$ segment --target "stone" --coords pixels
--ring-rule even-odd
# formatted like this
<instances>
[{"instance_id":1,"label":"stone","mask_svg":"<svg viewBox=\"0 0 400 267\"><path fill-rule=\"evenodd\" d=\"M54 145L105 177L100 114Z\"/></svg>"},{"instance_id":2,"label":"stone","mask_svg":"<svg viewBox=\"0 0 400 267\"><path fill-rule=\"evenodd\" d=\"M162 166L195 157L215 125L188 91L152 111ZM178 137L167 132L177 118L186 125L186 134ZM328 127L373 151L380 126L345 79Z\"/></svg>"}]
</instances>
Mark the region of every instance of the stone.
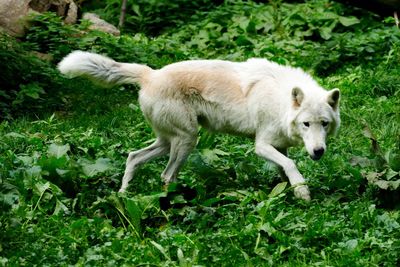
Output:
<instances>
[{"instance_id":1,"label":"stone","mask_svg":"<svg viewBox=\"0 0 400 267\"><path fill-rule=\"evenodd\" d=\"M113 25L101 19L97 14L91 13L84 13L82 19L84 19L89 21L93 24L89 26L89 29L102 31L103 32L109 33L113 35L118 36L120 35L120 31Z\"/></svg>"},{"instance_id":2,"label":"stone","mask_svg":"<svg viewBox=\"0 0 400 267\"><path fill-rule=\"evenodd\" d=\"M7 33L13 36L23 36L25 31L26 23L27 23L26 16L30 11L29 4L30 0L21 0L17 1L13 0L0 0L0 27Z\"/></svg>"},{"instance_id":3,"label":"stone","mask_svg":"<svg viewBox=\"0 0 400 267\"><path fill-rule=\"evenodd\" d=\"M28 15L36 12L42 13L48 11L53 11L64 18L65 23L71 24L76 23L78 14L78 7L73 0L0 0L0 27L7 33L13 36L19 37L24 35L25 31L29 24L28 21L29 20Z\"/></svg>"}]
</instances>

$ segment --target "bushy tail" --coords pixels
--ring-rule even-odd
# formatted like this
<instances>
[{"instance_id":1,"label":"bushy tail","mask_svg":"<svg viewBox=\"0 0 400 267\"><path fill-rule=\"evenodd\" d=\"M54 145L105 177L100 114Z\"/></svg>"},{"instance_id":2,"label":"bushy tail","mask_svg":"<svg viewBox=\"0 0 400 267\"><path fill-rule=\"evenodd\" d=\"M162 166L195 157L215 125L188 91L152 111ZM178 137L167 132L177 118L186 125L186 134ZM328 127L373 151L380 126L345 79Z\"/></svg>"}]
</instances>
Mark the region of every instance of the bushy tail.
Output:
<instances>
[{"instance_id":1,"label":"bushy tail","mask_svg":"<svg viewBox=\"0 0 400 267\"><path fill-rule=\"evenodd\" d=\"M69 78L80 76L86 77L101 85L108 86L131 83L136 83L143 84L149 74L152 70L150 67L143 65L131 63L123 63L117 62L107 57L98 54L80 51L74 51L65 57L58 65L58 69Z\"/></svg>"}]
</instances>

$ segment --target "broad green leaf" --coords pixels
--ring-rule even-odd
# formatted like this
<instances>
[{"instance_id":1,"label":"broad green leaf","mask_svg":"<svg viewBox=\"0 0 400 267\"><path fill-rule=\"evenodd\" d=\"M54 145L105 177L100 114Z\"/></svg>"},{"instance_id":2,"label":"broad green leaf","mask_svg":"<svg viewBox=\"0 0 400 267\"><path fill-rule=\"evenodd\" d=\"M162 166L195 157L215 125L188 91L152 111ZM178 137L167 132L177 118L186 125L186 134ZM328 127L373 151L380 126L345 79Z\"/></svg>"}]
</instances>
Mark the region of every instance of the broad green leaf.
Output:
<instances>
[{"instance_id":1,"label":"broad green leaf","mask_svg":"<svg viewBox=\"0 0 400 267\"><path fill-rule=\"evenodd\" d=\"M282 193L285 189L287 184L287 182L282 182L278 184L272 189L272 190L268 196L271 198L275 197Z\"/></svg>"},{"instance_id":2,"label":"broad green leaf","mask_svg":"<svg viewBox=\"0 0 400 267\"><path fill-rule=\"evenodd\" d=\"M380 188L386 190L388 189L390 185L389 181L381 180L378 180L374 181L374 184L378 186Z\"/></svg>"},{"instance_id":3,"label":"broad green leaf","mask_svg":"<svg viewBox=\"0 0 400 267\"><path fill-rule=\"evenodd\" d=\"M339 21L342 25L346 27L356 24L360 23L360 20L357 18L353 16L351 17L347 17L339 16Z\"/></svg>"},{"instance_id":4,"label":"broad green leaf","mask_svg":"<svg viewBox=\"0 0 400 267\"><path fill-rule=\"evenodd\" d=\"M140 6L136 4L132 5L132 11L135 11L133 12L139 16L141 16L142 15L140 10Z\"/></svg>"},{"instance_id":5,"label":"broad green leaf","mask_svg":"<svg viewBox=\"0 0 400 267\"><path fill-rule=\"evenodd\" d=\"M395 181L391 181L381 180L381 179L373 182L373 184L377 185L380 188L386 190L390 189L395 190L397 190L400 186L400 179Z\"/></svg>"},{"instance_id":6,"label":"broad green leaf","mask_svg":"<svg viewBox=\"0 0 400 267\"><path fill-rule=\"evenodd\" d=\"M246 32L251 33L256 33L256 29L257 23L253 20L255 19L251 19L248 24L246 28Z\"/></svg>"},{"instance_id":7,"label":"broad green leaf","mask_svg":"<svg viewBox=\"0 0 400 267\"><path fill-rule=\"evenodd\" d=\"M51 191L54 195L58 195L59 196L63 194L63 191L56 185L54 183L50 183L50 187Z\"/></svg>"},{"instance_id":8,"label":"broad green leaf","mask_svg":"<svg viewBox=\"0 0 400 267\"><path fill-rule=\"evenodd\" d=\"M368 158L359 156L353 156L350 160L350 164L353 166L359 165L360 167L364 167L373 166L374 162L374 161Z\"/></svg>"},{"instance_id":9,"label":"broad green leaf","mask_svg":"<svg viewBox=\"0 0 400 267\"><path fill-rule=\"evenodd\" d=\"M121 215L132 228L132 229L138 238L140 238L140 232L139 234L140 228L139 230L140 224L140 220L139 215L136 215L136 212L139 210L135 203L133 203L133 210L129 211L127 211L126 206L126 199L128 198L123 197L119 197L120 194L116 195L118 194L112 193L108 198ZM134 215L131 219L130 217L131 215L129 213L130 212Z\"/></svg>"},{"instance_id":10,"label":"broad green leaf","mask_svg":"<svg viewBox=\"0 0 400 267\"><path fill-rule=\"evenodd\" d=\"M20 85L20 90L19 94L28 96L34 99L39 99L40 95L45 93L44 89L37 83L29 83L31 84L24 85Z\"/></svg>"},{"instance_id":11,"label":"broad green leaf","mask_svg":"<svg viewBox=\"0 0 400 267\"><path fill-rule=\"evenodd\" d=\"M223 196L223 199L228 199L241 201L245 199L248 195L246 191L236 190L235 191L227 192L223 192L218 195Z\"/></svg>"},{"instance_id":12,"label":"broad green leaf","mask_svg":"<svg viewBox=\"0 0 400 267\"><path fill-rule=\"evenodd\" d=\"M6 137L21 138L25 138L25 136L19 133L15 132L11 132L4 135Z\"/></svg>"},{"instance_id":13,"label":"broad green leaf","mask_svg":"<svg viewBox=\"0 0 400 267\"><path fill-rule=\"evenodd\" d=\"M378 215L377 218L377 220L385 225L385 229L386 228L390 231L396 230L400 228L400 224L396 221L396 217L393 217L388 214L390 213L383 213L382 215Z\"/></svg>"},{"instance_id":14,"label":"broad green leaf","mask_svg":"<svg viewBox=\"0 0 400 267\"><path fill-rule=\"evenodd\" d=\"M338 16L336 13L325 10L318 10L317 14L315 14L315 17L319 20L335 20L339 17Z\"/></svg>"},{"instance_id":15,"label":"broad green leaf","mask_svg":"<svg viewBox=\"0 0 400 267\"><path fill-rule=\"evenodd\" d=\"M156 242L152 240L150 242L153 246L157 248L166 259L170 260L170 258L167 253L165 249L159 244Z\"/></svg>"},{"instance_id":16,"label":"broad green leaf","mask_svg":"<svg viewBox=\"0 0 400 267\"><path fill-rule=\"evenodd\" d=\"M332 36L332 29L329 27L321 27L319 31L322 38L326 40L329 40Z\"/></svg>"},{"instance_id":17,"label":"broad green leaf","mask_svg":"<svg viewBox=\"0 0 400 267\"><path fill-rule=\"evenodd\" d=\"M63 156L58 158L57 158L53 156L47 158L45 157L41 158L38 162L38 166L39 165L42 167L43 171L47 172L47 175L60 175L60 173L58 173L57 169L63 170L68 168L68 164L69 162L67 158Z\"/></svg>"},{"instance_id":18,"label":"broad green leaf","mask_svg":"<svg viewBox=\"0 0 400 267\"><path fill-rule=\"evenodd\" d=\"M0 197L0 206L6 205L9 206L14 206L17 202L19 199L19 195L15 192L11 192L6 194L1 194Z\"/></svg>"},{"instance_id":19,"label":"broad green leaf","mask_svg":"<svg viewBox=\"0 0 400 267\"><path fill-rule=\"evenodd\" d=\"M376 156L381 157L382 151L376 137L375 136L372 132L370 128L366 123L364 126L363 133L363 135L371 140L372 150L375 154Z\"/></svg>"},{"instance_id":20,"label":"broad green leaf","mask_svg":"<svg viewBox=\"0 0 400 267\"><path fill-rule=\"evenodd\" d=\"M173 197L171 201L171 204L182 204L187 203L187 202L184 197L183 195L177 195Z\"/></svg>"},{"instance_id":21,"label":"broad green leaf","mask_svg":"<svg viewBox=\"0 0 400 267\"><path fill-rule=\"evenodd\" d=\"M207 164L211 164L219 160L219 156L226 156L230 154L219 149L203 149L201 152L201 156L205 163L206 162Z\"/></svg>"},{"instance_id":22,"label":"broad green leaf","mask_svg":"<svg viewBox=\"0 0 400 267\"><path fill-rule=\"evenodd\" d=\"M390 168L394 170L395 171L399 172L400 170L400 154L395 153L391 151L390 151L386 154L388 154L386 158L387 158L387 162L389 163Z\"/></svg>"},{"instance_id":23,"label":"broad green leaf","mask_svg":"<svg viewBox=\"0 0 400 267\"><path fill-rule=\"evenodd\" d=\"M374 184L380 188L385 190L392 189L390 190L395 190L399 188L400 186L400 179L394 180L393 179L395 177L399 177L399 173L390 169L386 172L382 172L378 173L379 172L368 172L365 176L367 179L369 183ZM383 180L385 179L391 179L393 180Z\"/></svg>"},{"instance_id":24,"label":"broad green leaf","mask_svg":"<svg viewBox=\"0 0 400 267\"><path fill-rule=\"evenodd\" d=\"M39 181L37 181L34 185L34 190L37 195L41 196L44 192L50 188L50 182L47 182L43 183Z\"/></svg>"},{"instance_id":25,"label":"broad green leaf","mask_svg":"<svg viewBox=\"0 0 400 267\"><path fill-rule=\"evenodd\" d=\"M392 181L390 182L393 189L396 190L400 188L400 179L399 179L395 181Z\"/></svg>"},{"instance_id":26,"label":"broad green leaf","mask_svg":"<svg viewBox=\"0 0 400 267\"><path fill-rule=\"evenodd\" d=\"M239 25L240 28L244 31L246 31L247 27L249 26L250 20L249 18L245 17L239 17L235 18L235 19Z\"/></svg>"},{"instance_id":27,"label":"broad green leaf","mask_svg":"<svg viewBox=\"0 0 400 267\"><path fill-rule=\"evenodd\" d=\"M68 208L58 199L56 201L56 205L55 209L53 213L53 215L68 214L69 212Z\"/></svg>"},{"instance_id":28,"label":"broad green leaf","mask_svg":"<svg viewBox=\"0 0 400 267\"><path fill-rule=\"evenodd\" d=\"M48 154L49 156L53 156L57 158L61 158L61 157L65 156L70 149L70 148L69 144L63 145L58 145L53 143L49 146L48 150Z\"/></svg>"},{"instance_id":29,"label":"broad green leaf","mask_svg":"<svg viewBox=\"0 0 400 267\"><path fill-rule=\"evenodd\" d=\"M139 236L141 231L141 220L148 216L146 211L154 208L158 210L159 208L159 199L166 196L167 192L157 193L157 194L131 197L131 198L124 196L113 196L111 200L112 200L117 209L122 213L126 220L128 220L131 225Z\"/></svg>"},{"instance_id":30,"label":"broad green leaf","mask_svg":"<svg viewBox=\"0 0 400 267\"><path fill-rule=\"evenodd\" d=\"M350 239L352 240L348 240L347 242L341 244L341 246L347 249L348 250L354 250L358 245L358 241L355 239Z\"/></svg>"},{"instance_id":31,"label":"broad green leaf","mask_svg":"<svg viewBox=\"0 0 400 267\"><path fill-rule=\"evenodd\" d=\"M190 264L188 264L187 260L185 258L182 250L180 249L182 248L178 248L177 252L177 256L179 261L179 266L182 267L188 267L192 265Z\"/></svg>"},{"instance_id":32,"label":"broad green leaf","mask_svg":"<svg viewBox=\"0 0 400 267\"><path fill-rule=\"evenodd\" d=\"M259 225L259 230L262 231L263 231L269 234L270 235L274 234L276 231L276 229L272 226L270 222L267 222L265 223L260 226Z\"/></svg>"},{"instance_id":33,"label":"broad green leaf","mask_svg":"<svg viewBox=\"0 0 400 267\"><path fill-rule=\"evenodd\" d=\"M274 218L274 221L275 223L280 221L289 215L289 213L283 211L279 211L281 212Z\"/></svg>"},{"instance_id":34,"label":"broad green leaf","mask_svg":"<svg viewBox=\"0 0 400 267\"><path fill-rule=\"evenodd\" d=\"M134 227L140 234L141 230L141 226L140 224L143 210L137 205L136 201L133 200L128 198L124 198L124 206L131 223Z\"/></svg>"},{"instance_id":35,"label":"broad green leaf","mask_svg":"<svg viewBox=\"0 0 400 267\"><path fill-rule=\"evenodd\" d=\"M236 40L236 44L239 46L246 46L253 45L253 42L245 35L239 35Z\"/></svg>"},{"instance_id":36,"label":"broad green leaf","mask_svg":"<svg viewBox=\"0 0 400 267\"><path fill-rule=\"evenodd\" d=\"M66 174L70 172L70 170L58 169L57 167L56 170L57 174L61 176L65 176Z\"/></svg>"},{"instance_id":37,"label":"broad green leaf","mask_svg":"<svg viewBox=\"0 0 400 267\"><path fill-rule=\"evenodd\" d=\"M34 162L34 158L30 156L17 156L18 159L23 162L24 165L28 166L30 165Z\"/></svg>"},{"instance_id":38,"label":"broad green leaf","mask_svg":"<svg viewBox=\"0 0 400 267\"><path fill-rule=\"evenodd\" d=\"M25 175L26 173L27 178L34 179L32 178L37 178L41 177L42 168L39 166L34 166L30 168L27 168L25 171Z\"/></svg>"},{"instance_id":39,"label":"broad green leaf","mask_svg":"<svg viewBox=\"0 0 400 267\"><path fill-rule=\"evenodd\" d=\"M144 212L149 209L154 208L158 209L159 207L159 200L161 197L165 197L167 196L166 192L161 192L163 193L156 193L158 194L139 196L135 197L135 199L138 204L142 210Z\"/></svg>"},{"instance_id":40,"label":"broad green leaf","mask_svg":"<svg viewBox=\"0 0 400 267\"><path fill-rule=\"evenodd\" d=\"M219 202L220 201L222 200L219 198L210 198L208 199L201 204L206 207L210 207L215 204Z\"/></svg>"},{"instance_id":41,"label":"broad green leaf","mask_svg":"<svg viewBox=\"0 0 400 267\"><path fill-rule=\"evenodd\" d=\"M111 169L112 167L111 162L110 164L110 159L106 158L98 158L95 163L91 164L83 163L82 165L83 171L88 177L92 177L98 174L99 173L101 173Z\"/></svg>"},{"instance_id":42,"label":"broad green leaf","mask_svg":"<svg viewBox=\"0 0 400 267\"><path fill-rule=\"evenodd\" d=\"M201 152L201 156L205 163L206 162L207 164L211 164L219 160L219 158L217 154L214 150L207 149L203 149Z\"/></svg>"},{"instance_id":43,"label":"broad green leaf","mask_svg":"<svg viewBox=\"0 0 400 267\"><path fill-rule=\"evenodd\" d=\"M393 178L400 178L399 176L399 172L397 172L391 169L388 169L386 173L386 179L389 180L393 180Z\"/></svg>"}]
</instances>

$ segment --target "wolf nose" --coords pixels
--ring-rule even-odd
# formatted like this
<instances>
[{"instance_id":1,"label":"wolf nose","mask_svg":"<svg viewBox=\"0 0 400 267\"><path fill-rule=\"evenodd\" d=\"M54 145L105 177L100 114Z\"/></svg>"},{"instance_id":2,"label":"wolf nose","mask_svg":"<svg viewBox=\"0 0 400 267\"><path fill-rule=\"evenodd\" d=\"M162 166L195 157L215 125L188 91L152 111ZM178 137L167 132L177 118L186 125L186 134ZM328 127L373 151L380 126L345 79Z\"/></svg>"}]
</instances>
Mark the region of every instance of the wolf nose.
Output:
<instances>
[{"instance_id":1,"label":"wolf nose","mask_svg":"<svg viewBox=\"0 0 400 267\"><path fill-rule=\"evenodd\" d=\"M312 157L313 160L318 160L322 157L323 153L324 155L325 149L321 147L319 148L317 148L313 150L314 155Z\"/></svg>"}]
</instances>

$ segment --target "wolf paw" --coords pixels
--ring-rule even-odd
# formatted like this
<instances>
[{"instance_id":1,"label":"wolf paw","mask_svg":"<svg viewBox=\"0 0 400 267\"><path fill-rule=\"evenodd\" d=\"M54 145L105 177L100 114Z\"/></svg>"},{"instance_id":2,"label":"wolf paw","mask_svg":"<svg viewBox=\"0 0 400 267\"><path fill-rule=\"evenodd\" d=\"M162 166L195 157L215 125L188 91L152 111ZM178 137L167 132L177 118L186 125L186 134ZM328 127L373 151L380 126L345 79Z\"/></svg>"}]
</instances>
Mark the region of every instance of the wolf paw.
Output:
<instances>
[{"instance_id":1,"label":"wolf paw","mask_svg":"<svg viewBox=\"0 0 400 267\"><path fill-rule=\"evenodd\" d=\"M310 196L310 192L308 186L306 185L299 185L294 188L294 194L296 198L302 199L306 201L310 201L311 200Z\"/></svg>"},{"instance_id":2,"label":"wolf paw","mask_svg":"<svg viewBox=\"0 0 400 267\"><path fill-rule=\"evenodd\" d=\"M121 193L125 193L126 189L125 187L121 187L118 192Z\"/></svg>"}]
</instances>

